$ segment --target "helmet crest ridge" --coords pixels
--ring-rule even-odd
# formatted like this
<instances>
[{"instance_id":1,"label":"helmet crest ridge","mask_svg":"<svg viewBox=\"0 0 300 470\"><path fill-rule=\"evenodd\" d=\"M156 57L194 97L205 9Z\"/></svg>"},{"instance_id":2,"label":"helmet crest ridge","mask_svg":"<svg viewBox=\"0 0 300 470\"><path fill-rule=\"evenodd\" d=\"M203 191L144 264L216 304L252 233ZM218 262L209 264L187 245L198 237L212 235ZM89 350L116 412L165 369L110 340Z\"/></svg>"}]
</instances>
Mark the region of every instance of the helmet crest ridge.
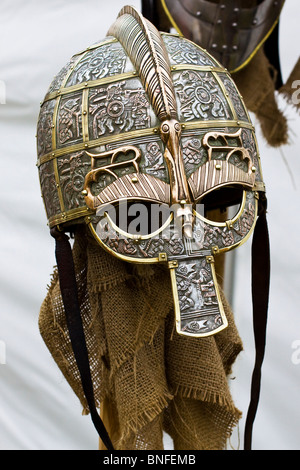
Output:
<instances>
[{"instance_id":1,"label":"helmet crest ridge","mask_svg":"<svg viewBox=\"0 0 300 470\"><path fill-rule=\"evenodd\" d=\"M160 121L167 119L177 119L176 99L171 75L169 59L163 41L159 32L149 21L144 18L131 6L125 6L120 12L117 19L110 28L107 34L116 37L122 45L136 69L140 77L156 114Z\"/></svg>"}]
</instances>

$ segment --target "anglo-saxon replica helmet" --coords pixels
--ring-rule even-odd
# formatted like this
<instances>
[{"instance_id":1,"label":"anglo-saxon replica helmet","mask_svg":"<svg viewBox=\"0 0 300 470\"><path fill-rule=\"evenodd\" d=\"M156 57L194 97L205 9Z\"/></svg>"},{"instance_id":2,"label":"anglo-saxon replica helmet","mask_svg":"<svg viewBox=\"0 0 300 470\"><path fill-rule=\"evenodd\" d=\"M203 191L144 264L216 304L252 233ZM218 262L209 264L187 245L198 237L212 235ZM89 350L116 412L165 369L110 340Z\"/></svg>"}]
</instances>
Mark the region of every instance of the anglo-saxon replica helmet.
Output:
<instances>
[{"instance_id":1,"label":"anglo-saxon replica helmet","mask_svg":"<svg viewBox=\"0 0 300 470\"><path fill-rule=\"evenodd\" d=\"M42 103L37 129L38 167L42 194L52 235L56 238L58 266L66 313L74 308L76 290L71 284L72 272L65 268L60 242L65 243L65 232L72 232L81 224L86 225L97 242L111 255L127 262L139 264L161 263L170 270L177 334L202 338L219 332L228 326L214 269L216 256L235 248L248 239L256 224L259 206L264 208L265 190L254 129L242 99L227 70L205 50L176 34L160 33L132 7L124 7L104 40L75 55L54 79ZM209 215L217 208L226 216L216 221ZM229 207L237 207L233 213Z\"/></svg>"}]
</instances>

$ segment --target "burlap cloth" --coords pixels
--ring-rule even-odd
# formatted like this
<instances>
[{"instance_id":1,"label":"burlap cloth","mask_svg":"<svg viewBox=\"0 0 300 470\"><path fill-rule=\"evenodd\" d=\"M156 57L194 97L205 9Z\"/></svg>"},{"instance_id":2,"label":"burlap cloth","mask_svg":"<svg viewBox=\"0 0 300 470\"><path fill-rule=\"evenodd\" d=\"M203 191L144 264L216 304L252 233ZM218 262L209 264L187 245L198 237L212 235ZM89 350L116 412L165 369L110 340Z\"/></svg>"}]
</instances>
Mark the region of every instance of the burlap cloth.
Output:
<instances>
[{"instance_id":1,"label":"burlap cloth","mask_svg":"<svg viewBox=\"0 0 300 470\"><path fill-rule=\"evenodd\" d=\"M76 233L73 249L81 308L97 404L104 403L104 419L115 448L121 450L163 450L163 430L170 434L177 450L224 449L234 426L238 423L241 413L234 405L228 383L228 375L237 355L243 347L235 326L232 313L223 295L229 327L214 336L203 339L179 336L174 329L173 303L169 275L165 267L158 265L148 265L138 266L121 261L104 251L91 237L85 227L80 227ZM78 371L71 348L59 286L57 270L55 270L45 299L41 307L39 321L40 332L55 361L86 411L87 405L83 395Z\"/></svg>"},{"instance_id":2,"label":"burlap cloth","mask_svg":"<svg viewBox=\"0 0 300 470\"><path fill-rule=\"evenodd\" d=\"M299 80L300 74L300 58L296 63L284 85L277 90L275 84L278 71L272 66L261 47L248 64L238 72L232 73L232 77L236 84L243 98L248 110L254 113L261 127L262 133L267 143L273 147L278 147L289 143L289 130L288 119L280 103L279 96L282 96L288 104L293 106L299 111L300 105L297 99L293 99L293 95L296 91L293 85L295 80Z\"/></svg>"}]
</instances>

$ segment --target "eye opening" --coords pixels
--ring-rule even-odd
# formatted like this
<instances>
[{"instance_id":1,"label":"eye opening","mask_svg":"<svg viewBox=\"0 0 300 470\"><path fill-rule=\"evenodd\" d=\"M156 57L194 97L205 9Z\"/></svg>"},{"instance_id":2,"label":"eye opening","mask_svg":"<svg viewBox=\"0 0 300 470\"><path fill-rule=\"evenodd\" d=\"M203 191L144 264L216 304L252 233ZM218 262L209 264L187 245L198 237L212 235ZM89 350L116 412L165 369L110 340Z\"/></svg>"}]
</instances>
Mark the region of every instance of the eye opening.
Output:
<instances>
[{"instance_id":1,"label":"eye opening","mask_svg":"<svg viewBox=\"0 0 300 470\"><path fill-rule=\"evenodd\" d=\"M142 239L146 239L150 238L155 234L161 232L170 222L172 217L169 206L166 204L160 204L152 201L136 200L130 200L126 199L113 206L114 210L106 212L110 221L114 228L129 238L133 238L138 237Z\"/></svg>"},{"instance_id":2,"label":"eye opening","mask_svg":"<svg viewBox=\"0 0 300 470\"><path fill-rule=\"evenodd\" d=\"M216 188L205 195L198 201L198 204L203 204L202 213L207 220L212 222L223 223L234 218L239 212L244 199L244 194L245 188L241 185L228 185Z\"/></svg>"}]
</instances>

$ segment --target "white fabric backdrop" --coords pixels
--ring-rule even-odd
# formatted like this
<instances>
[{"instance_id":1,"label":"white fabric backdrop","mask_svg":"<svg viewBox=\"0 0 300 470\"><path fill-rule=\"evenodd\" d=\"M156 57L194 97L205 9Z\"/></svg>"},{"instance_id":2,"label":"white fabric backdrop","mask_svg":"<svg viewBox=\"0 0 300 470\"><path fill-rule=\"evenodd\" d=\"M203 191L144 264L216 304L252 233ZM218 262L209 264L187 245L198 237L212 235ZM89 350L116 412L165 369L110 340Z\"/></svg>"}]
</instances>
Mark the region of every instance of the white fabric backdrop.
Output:
<instances>
[{"instance_id":1,"label":"white fabric backdrop","mask_svg":"<svg viewBox=\"0 0 300 470\"><path fill-rule=\"evenodd\" d=\"M79 403L49 354L38 332L38 314L54 264L54 243L49 234L41 198L36 165L35 134L39 105L53 77L72 55L105 36L108 28L125 2L121 0L106 2L95 0L53 0L45 2L34 0L2 0L0 6L0 194L1 231L0 236L1 269L0 342L0 450L98 449L98 438L89 417L82 417ZM269 449L292 450L300 449L300 419L299 400L300 356L294 346L300 349L299 284L299 223L298 210L300 181L299 138L299 117L292 108L287 108L291 130L291 143L280 151L268 148L258 132L264 175L268 190L269 208L269 224L272 254L272 277L266 358L264 363L261 399L254 428L253 449ZM244 343L244 351L238 358L231 383L232 391L237 406L246 414L249 402L250 383L254 356L250 291L250 241L237 251L236 284L234 303L237 324ZM284 80L288 76L299 55L299 31L298 22L300 9L298 0L287 0L282 14L280 30L280 48ZM239 436L236 430L231 441L233 447L237 449ZM242 440L244 425L244 417L239 429ZM140 1L132 0L130 4L140 8ZM168 438L165 445L170 448Z\"/></svg>"}]
</instances>

